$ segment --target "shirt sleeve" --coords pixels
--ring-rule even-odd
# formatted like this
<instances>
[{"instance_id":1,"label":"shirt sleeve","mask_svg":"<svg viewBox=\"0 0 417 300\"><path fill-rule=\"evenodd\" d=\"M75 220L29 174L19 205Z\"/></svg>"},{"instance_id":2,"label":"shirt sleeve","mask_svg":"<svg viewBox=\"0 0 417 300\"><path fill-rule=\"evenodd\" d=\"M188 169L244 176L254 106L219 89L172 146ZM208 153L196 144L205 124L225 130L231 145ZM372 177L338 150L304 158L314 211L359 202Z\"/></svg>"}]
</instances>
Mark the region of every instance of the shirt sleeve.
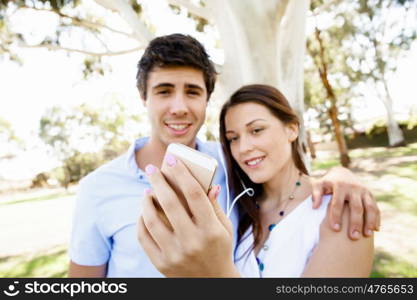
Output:
<instances>
[{"instance_id":1,"label":"shirt sleeve","mask_svg":"<svg viewBox=\"0 0 417 300\"><path fill-rule=\"evenodd\" d=\"M99 210L97 206L98 201L92 192L94 190L93 177L87 177L80 182L79 190L76 197L76 202L74 211L71 236L69 248L69 255L71 260L77 264L89 266L96 266L105 264L109 260L111 247L110 239L104 236L98 225L97 220L99 216Z\"/></svg>"}]
</instances>

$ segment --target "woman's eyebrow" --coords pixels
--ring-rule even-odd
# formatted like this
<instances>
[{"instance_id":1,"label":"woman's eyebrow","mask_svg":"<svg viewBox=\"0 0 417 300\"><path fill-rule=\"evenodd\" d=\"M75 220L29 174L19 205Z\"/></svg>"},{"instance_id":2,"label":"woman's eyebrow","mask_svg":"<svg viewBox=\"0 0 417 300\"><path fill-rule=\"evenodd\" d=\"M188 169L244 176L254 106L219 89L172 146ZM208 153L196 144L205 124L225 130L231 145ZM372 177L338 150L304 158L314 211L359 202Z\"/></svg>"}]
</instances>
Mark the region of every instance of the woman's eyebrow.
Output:
<instances>
[{"instance_id":1,"label":"woman's eyebrow","mask_svg":"<svg viewBox=\"0 0 417 300\"><path fill-rule=\"evenodd\" d=\"M253 123L257 121L267 121L267 120L260 118L256 119L251 121L244 125L247 127L251 125ZM232 130L228 130L225 132L226 134L231 133L236 133Z\"/></svg>"},{"instance_id":2,"label":"woman's eyebrow","mask_svg":"<svg viewBox=\"0 0 417 300\"><path fill-rule=\"evenodd\" d=\"M246 123L245 127L246 125L246 127L251 125L253 123L257 121L267 121L264 119L258 118L260 119L256 119L251 121L247 123Z\"/></svg>"}]
</instances>

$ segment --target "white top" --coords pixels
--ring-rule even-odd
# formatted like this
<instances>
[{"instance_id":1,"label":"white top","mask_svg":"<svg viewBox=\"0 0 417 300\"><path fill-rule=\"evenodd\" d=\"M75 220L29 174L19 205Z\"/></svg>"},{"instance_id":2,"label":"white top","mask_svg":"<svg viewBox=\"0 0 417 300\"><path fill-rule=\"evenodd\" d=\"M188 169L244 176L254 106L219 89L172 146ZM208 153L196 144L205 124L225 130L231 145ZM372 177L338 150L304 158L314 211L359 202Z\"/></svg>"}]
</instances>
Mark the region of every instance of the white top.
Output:
<instances>
[{"instance_id":1,"label":"white top","mask_svg":"<svg viewBox=\"0 0 417 300\"><path fill-rule=\"evenodd\" d=\"M328 204L331 199L330 195L324 196L322 205L317 209L312 209L312 197L310 196L295 208L273 228L264 246L259 252L256 258L254 250L248 251L252 247L254 239L251 226L247 231L237 247L235 255L235 264L239 271L242 277L300 277L315 247L319 241L320 226L326 214Z\"/></svg>"}]
</instances>

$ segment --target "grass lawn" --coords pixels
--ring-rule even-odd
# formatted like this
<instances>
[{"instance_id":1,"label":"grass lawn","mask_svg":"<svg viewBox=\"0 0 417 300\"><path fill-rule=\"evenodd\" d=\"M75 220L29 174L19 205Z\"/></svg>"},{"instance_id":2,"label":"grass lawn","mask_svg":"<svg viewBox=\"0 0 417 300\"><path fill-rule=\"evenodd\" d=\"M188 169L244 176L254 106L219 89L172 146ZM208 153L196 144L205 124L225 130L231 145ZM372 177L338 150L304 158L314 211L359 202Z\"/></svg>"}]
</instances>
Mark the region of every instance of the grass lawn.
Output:
<instances>
[{"instance_id":1,"label":"grass lawn","mask_svg":"<svg viewBox=\"0 0 417 300\"><path fill-rule=\"evenodd\" d=\"M24 255L4 257L0 258L0 277L53 277L57 278L62 277L67 277L68 259L66 246L59 246L44 252L29 254L31 255Z\"/></svg>"},{"instance_id":2,"label":"grass lawn","mask_svg":"<svg viewBox=\"0 0 417 300\"><path fill-rule=\"evenodd\" d=\"M417 246L413 247L411 243L407 243L411 237L417 237L417 198L415 193L417 184L417 142L403 147L391 148L381 147L361 149L356 149L349 152L352 162L353 171L369 186L375 196L383 215L382 226L387 232L391 231L389 236L394 236L400 241L407 241L403 243L410 248L397 253L396 249L390 251L385 251L375 243L376 249L371 277L417 277ZM316 159L313 163L313 172L326 170L339 164L338 157L335 152L333 155L323 155L326 159ZM395 243L394 241L386 240L385 244ZM411 219L414 223L406 223ZM417 239L411 238L412 242ZM394 228L393 223L398 226Z\"/></svg>"}]
</instances>

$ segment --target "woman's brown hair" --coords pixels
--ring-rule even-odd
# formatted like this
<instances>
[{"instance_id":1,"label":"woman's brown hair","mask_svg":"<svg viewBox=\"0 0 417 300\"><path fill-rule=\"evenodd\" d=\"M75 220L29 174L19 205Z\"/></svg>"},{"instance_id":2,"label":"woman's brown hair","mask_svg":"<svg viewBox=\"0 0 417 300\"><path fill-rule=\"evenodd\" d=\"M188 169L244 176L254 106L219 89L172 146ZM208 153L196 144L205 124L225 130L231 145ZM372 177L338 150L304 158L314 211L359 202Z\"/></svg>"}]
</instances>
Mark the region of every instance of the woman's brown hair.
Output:
<instances>
[{"instance_id":1,"label":"woman's brown hair","mask_svg":"<svg viewBox=\"0 0 417 300\"><path fill-rule=\"evenodd\" d=\"M245 103L256 103L264 106L276 117L285 124L296 124L298 127L300 123L296 114L283 94L278 90L272 86L257 84L244 86L237 90L223 106L220 115L220 139L225 157L231 194L235 197L245 190L243 186L254 188L254 196L251 197L246 194L240 198L238 205L240 220L239 218L238 241L240 242L244 233L252 225L254 237L254 242L253 247L256 247L260 242L262 229L258 210L255 201L264 195L262 184L257 184L252 182L239 166L232 156L228 140L226 138L225 118L229 109L237 105ZM304 174L309 174L302 158L301 151L298 138L292 142L292 158L297 169Z\"/></svg>"}]
</instances>

